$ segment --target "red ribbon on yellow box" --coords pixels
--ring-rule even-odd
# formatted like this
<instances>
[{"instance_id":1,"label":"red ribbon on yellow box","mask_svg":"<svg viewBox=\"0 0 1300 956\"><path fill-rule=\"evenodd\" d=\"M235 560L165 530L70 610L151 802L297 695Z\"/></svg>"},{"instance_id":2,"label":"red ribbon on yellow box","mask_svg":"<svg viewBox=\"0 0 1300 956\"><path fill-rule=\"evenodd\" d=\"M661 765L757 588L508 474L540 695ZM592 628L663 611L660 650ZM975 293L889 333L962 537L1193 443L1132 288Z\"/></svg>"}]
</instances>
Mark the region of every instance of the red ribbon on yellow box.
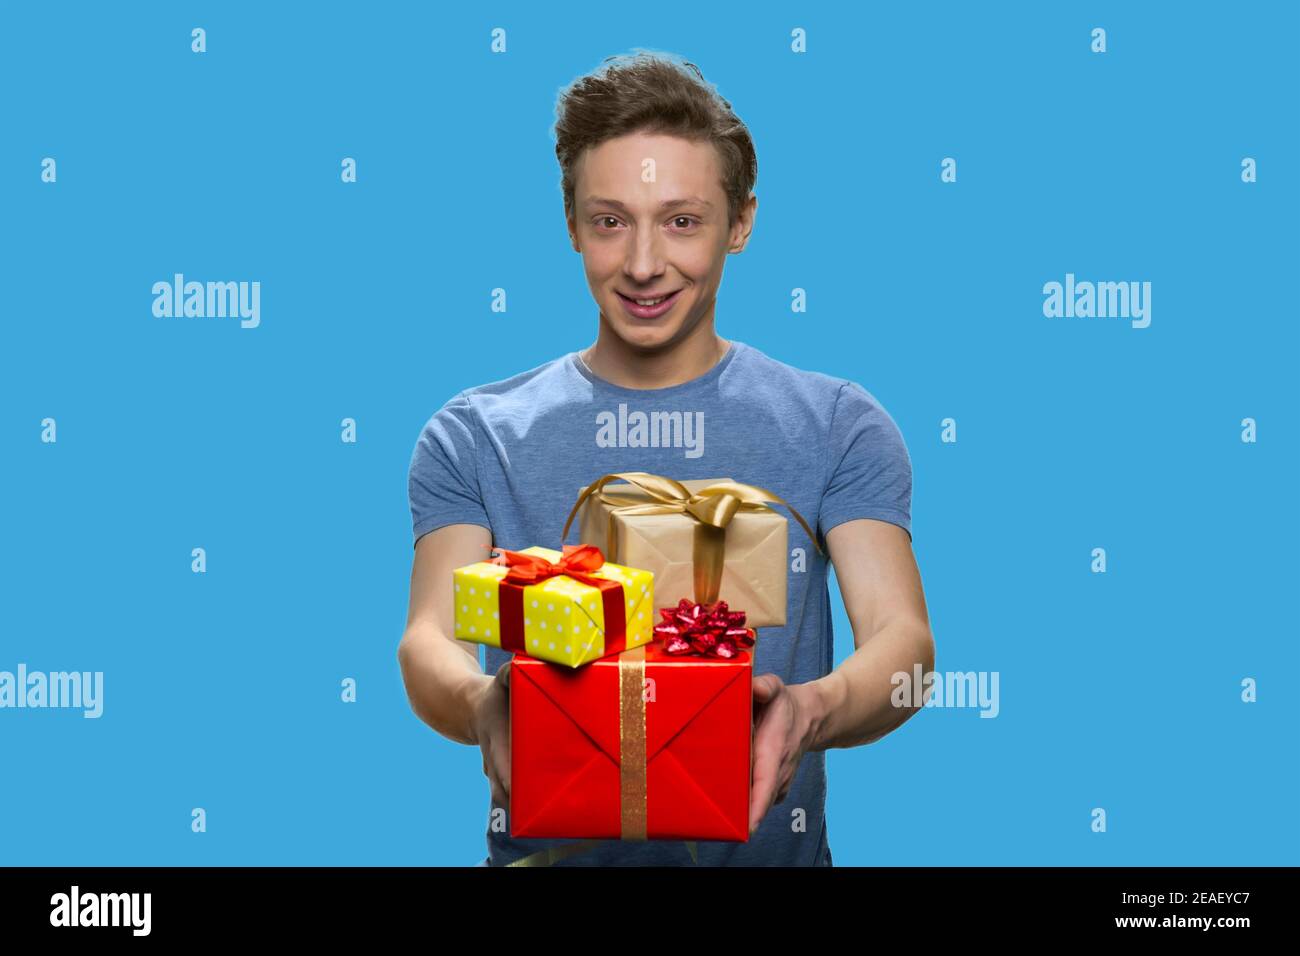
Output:
<instances>
[{"instance_id":1,"label":"red ribbon on yellow box","mask_svg":"<svg viewBox=\"0 0 1300 956\"><path fill-rule=\"evenodd\" d=\"M489 563L507 566L510 570L499 584L499 606L502 650L525 653L524 614L524 586L539 584L550 577L566 576L600 589L604 611L604 635L606 657L626 650L626 615L623 586L620 582L591 574L605 564L605 558L598 546L587 544L578 545L564 544L560 561L553 562L544 557L495 547L501 554L489 559Z\"/></svg>"}]
</instances>

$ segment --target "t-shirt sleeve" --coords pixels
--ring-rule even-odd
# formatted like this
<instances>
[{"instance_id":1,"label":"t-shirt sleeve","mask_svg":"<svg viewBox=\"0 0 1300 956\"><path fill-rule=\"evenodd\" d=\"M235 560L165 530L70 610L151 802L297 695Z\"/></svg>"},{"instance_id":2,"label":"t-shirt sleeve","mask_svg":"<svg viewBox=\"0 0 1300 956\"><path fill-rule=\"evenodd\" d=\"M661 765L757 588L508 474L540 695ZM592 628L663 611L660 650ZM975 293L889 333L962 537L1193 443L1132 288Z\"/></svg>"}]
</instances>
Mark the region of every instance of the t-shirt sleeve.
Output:
<instances>
[{"instance_id":1,"label":"t-shirt sleeve","mask_svg":"<svg viewBox=\"0 0 1300 956\"><path fill-rule=\"evenodd\" d=\"M462 523L481 525L492 530L481 495L477 471L475 422L468 398L463 391L446 403L423 427L412 454L408 478L408 490L413 529L413 546L423 534L447 525Z\"/></svg>"},{"instance_id":2,"label":"t-shirt sleeve","mask_svg":"<svg viewBox=\"0 0 1300 956\"><path fill-rule=\"evenodd\" d=\"M887 521L902 527L911 539L911 510L912 470L910 458L901 433L893 419L876 399L857 383L845 382L838 393L830 427L828 468L829 478L820 513L819 528L823 537L837 525L860 517Z\"/></svg>"}]
</instances>

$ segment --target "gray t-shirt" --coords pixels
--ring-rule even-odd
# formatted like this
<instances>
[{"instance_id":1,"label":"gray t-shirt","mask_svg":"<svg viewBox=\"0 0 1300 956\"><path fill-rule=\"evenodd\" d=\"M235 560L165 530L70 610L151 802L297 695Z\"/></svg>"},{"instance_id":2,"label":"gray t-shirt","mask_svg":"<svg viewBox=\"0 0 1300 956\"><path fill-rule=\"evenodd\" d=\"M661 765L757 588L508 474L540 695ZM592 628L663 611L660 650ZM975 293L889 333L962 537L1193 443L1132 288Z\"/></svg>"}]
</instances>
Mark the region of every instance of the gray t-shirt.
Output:
<instances>
[{"instance_id":1,"label":"gray t-shirt","mask_svg":"<svg viewBox=\"0 0 1300 956\"><path fill-rule=\"evenodd\" d=\"M912 477L910 457L896 423L871 394L854 382L792 367L734 339L723 358L699 378L668 388L628 389L599 379L574 352L504 380L468 389L448 401L423 427L410 463L409 492L414 538L446 525L466 522L489 528L496 546L512 549L580 543L576 518L562 543L559 536L580 487L612 472L644 471L684 480L724 477L765 488L791 503L815 531L825 551L825 533L844 521L872 517L910 529ZM775 673L789 685L817 680L834 668L827 559L816 551L799 523L790 517L787 624L758 631L754 674ZM699 865L831 865L825 814L825 752L805 754L786 800L774 805L748 843L698 842ZM693 863L683 842L605 842L553 865L672 865ZM492 828L489 807L486 865L504 865L542 849L576 841L513 838ZM681 427L643 428L639 411L651 422L650 412L680 412ZM483 647L484 672L494 674L511 655L497 648Z\"/></svg>"}]
</instances>

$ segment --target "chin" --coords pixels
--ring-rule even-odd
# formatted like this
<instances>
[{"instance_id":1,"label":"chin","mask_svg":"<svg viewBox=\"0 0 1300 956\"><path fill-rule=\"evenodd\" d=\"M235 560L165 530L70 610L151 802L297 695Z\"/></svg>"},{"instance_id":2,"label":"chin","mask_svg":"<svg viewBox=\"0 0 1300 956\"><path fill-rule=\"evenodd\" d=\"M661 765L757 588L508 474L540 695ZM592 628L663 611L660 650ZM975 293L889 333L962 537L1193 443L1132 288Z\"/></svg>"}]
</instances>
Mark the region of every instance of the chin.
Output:
<instances>
[{"instance_id":1,"label":"chin","mask_svg":"<svg viewBox=\"0 0 1300 956\"><path fill-rule=\"evenodd\" d=\"M619 320L614 323L615 332L629 345L637 348L648 349L658 349L673 341L680 328L675 322L672 326L657 325L635 326L624 320Z\"/></svg>"}]
</instances>

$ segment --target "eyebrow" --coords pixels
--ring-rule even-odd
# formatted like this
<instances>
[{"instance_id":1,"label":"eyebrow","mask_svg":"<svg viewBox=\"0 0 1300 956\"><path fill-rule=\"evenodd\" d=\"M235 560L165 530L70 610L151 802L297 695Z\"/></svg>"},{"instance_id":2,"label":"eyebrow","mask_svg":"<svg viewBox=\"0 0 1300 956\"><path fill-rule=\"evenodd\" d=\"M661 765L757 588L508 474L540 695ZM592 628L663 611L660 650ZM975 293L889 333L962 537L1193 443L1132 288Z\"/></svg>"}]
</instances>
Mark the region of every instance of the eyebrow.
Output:
<instances>
[{"instance_id":1,"label":"eyebrow","mask_svg":"<svg viewBox=\"0 0 1300 956\"><path fill-rule=\"evenodd\" d=\"M663 201L660 206L661 211L686 205L698 205L712 209L712 203L699 197L687 197ZM620 209L626 212L627 208L624 204L616 200L602 197L589 197L586 201L586 205L605 205Z\"/></svg>"}]
</instances>

